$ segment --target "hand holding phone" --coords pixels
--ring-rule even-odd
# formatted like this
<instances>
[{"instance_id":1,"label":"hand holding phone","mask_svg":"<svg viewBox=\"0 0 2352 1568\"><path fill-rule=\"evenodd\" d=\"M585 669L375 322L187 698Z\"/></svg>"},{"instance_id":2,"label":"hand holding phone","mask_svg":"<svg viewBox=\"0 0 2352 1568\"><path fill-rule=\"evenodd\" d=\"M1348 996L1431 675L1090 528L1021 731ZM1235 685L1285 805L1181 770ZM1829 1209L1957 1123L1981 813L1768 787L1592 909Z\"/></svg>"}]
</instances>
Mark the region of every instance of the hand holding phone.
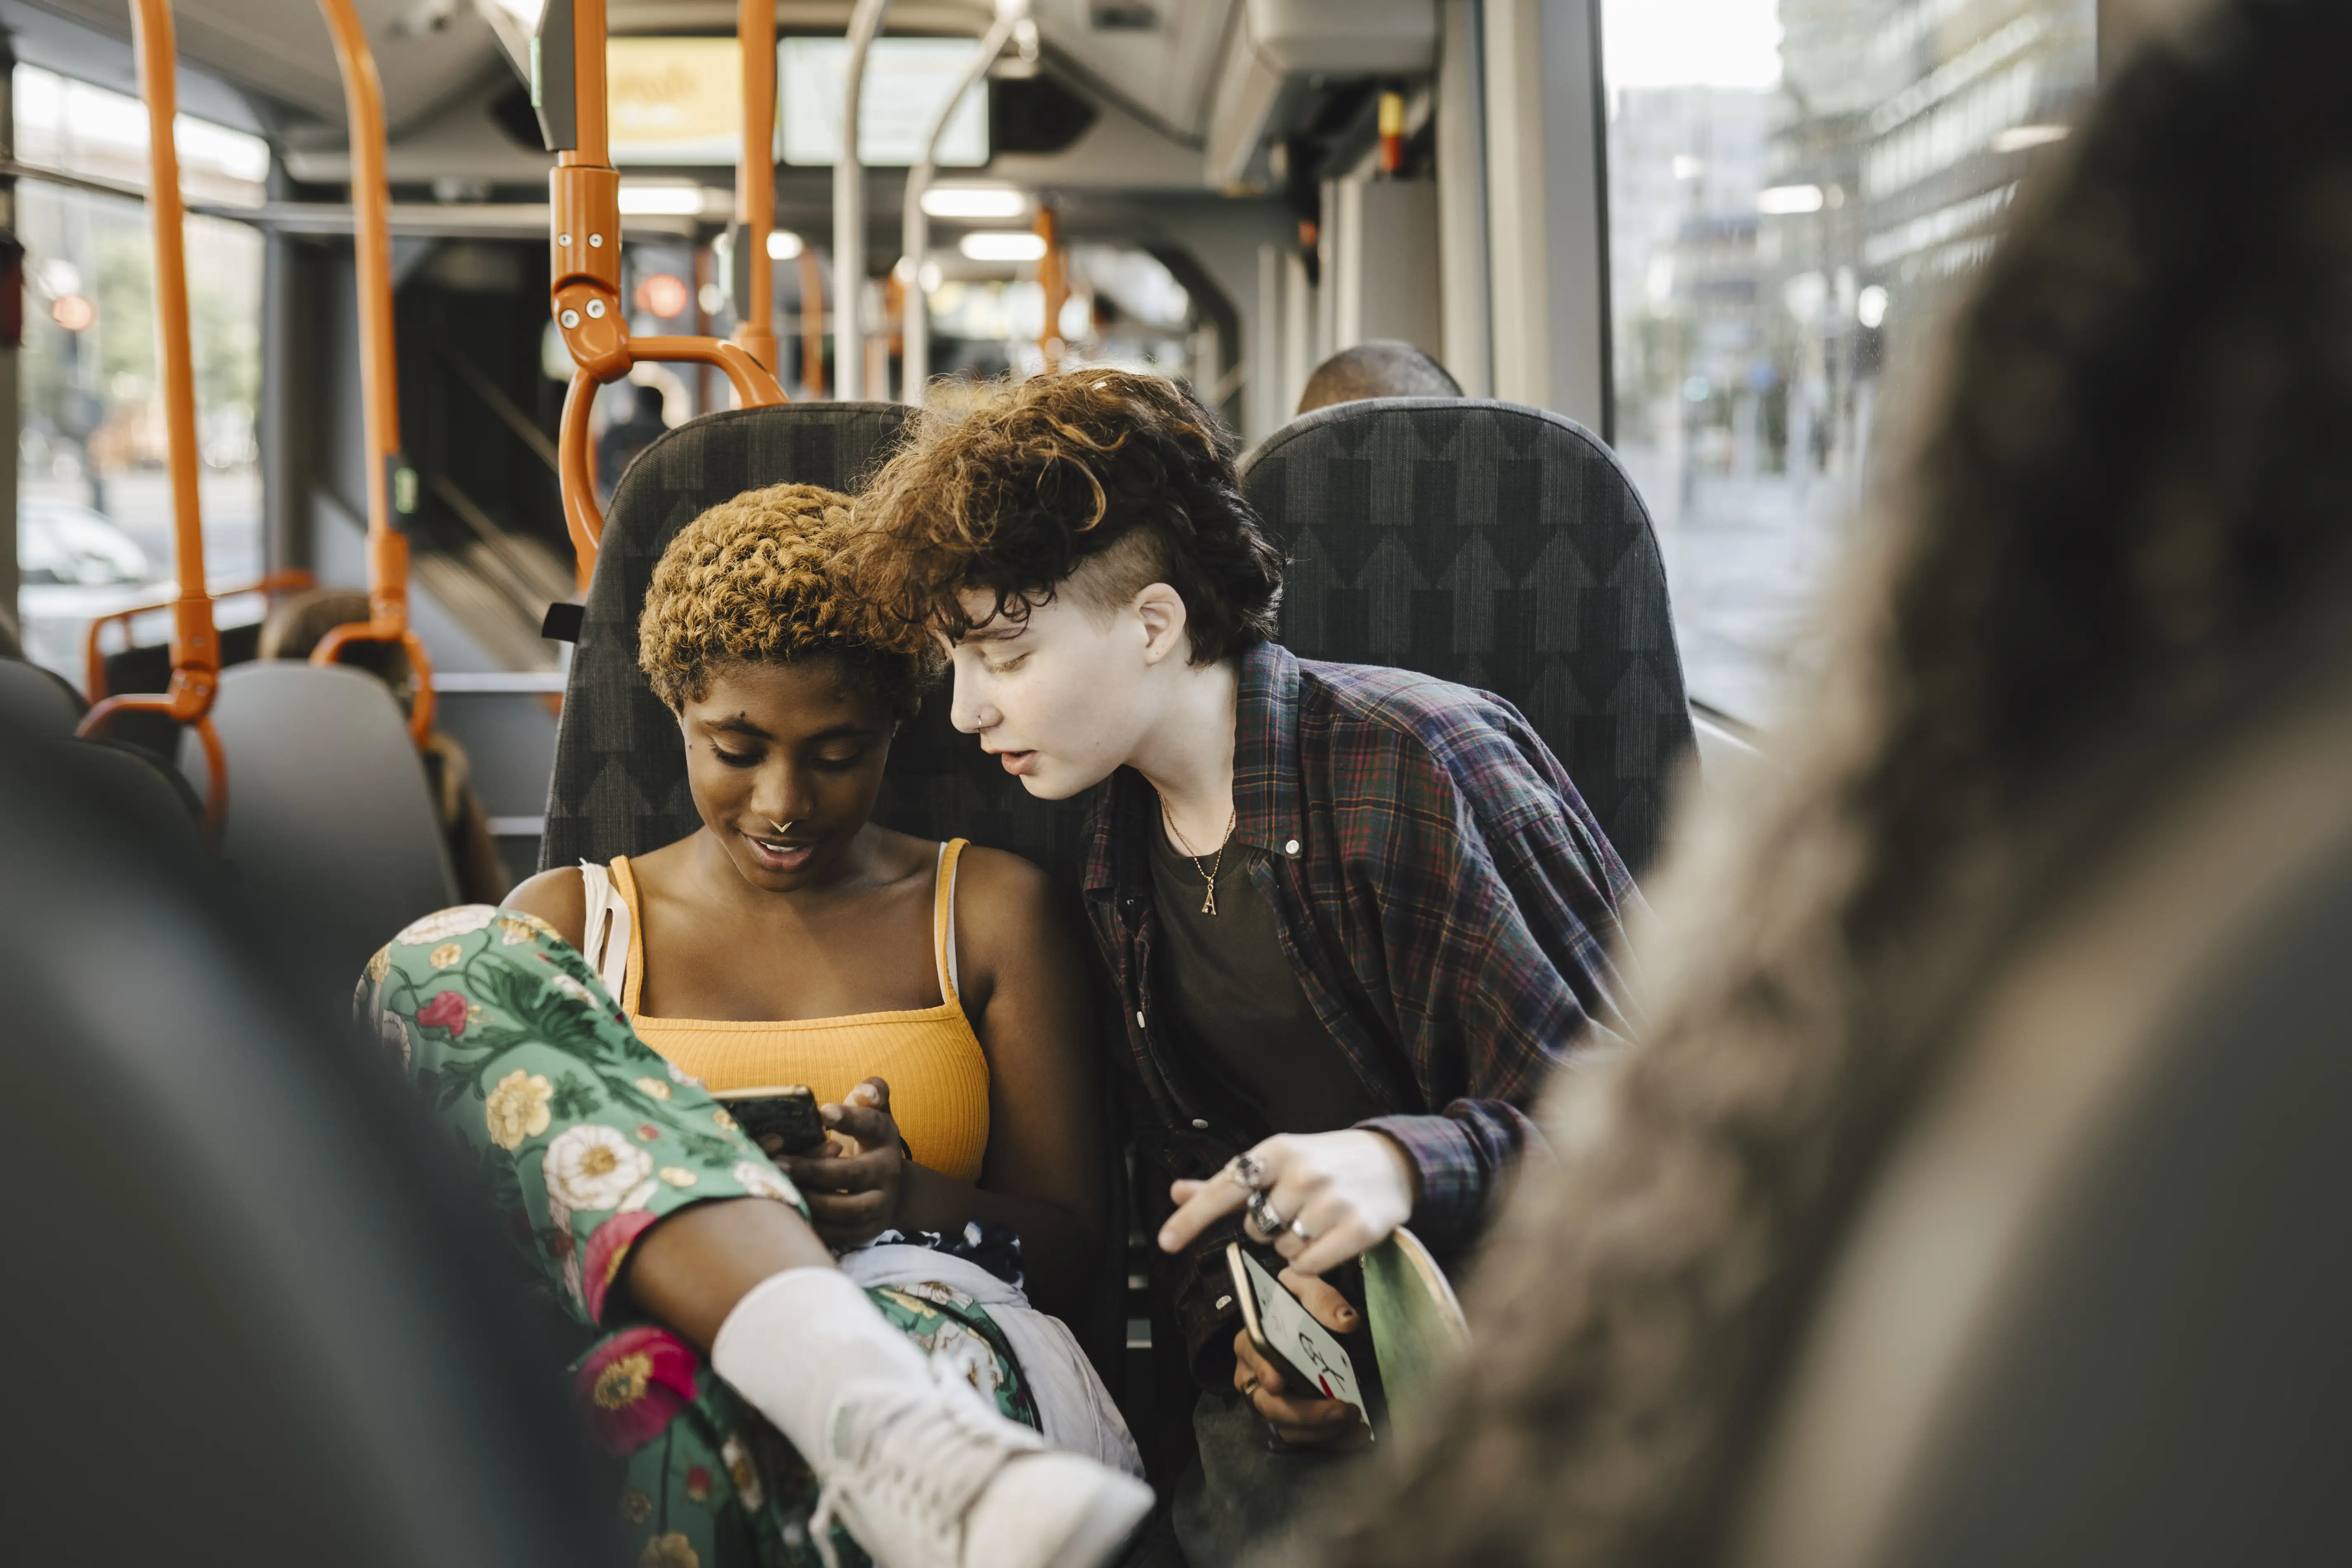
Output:
<instances>
[{"instance_id":1,"label":"hand holding phone","mask_svg":"<svg viewBox=\"0 0 2352 1568\"><path fill-rule=\"evenodd\" d=\"M1327 1325L1289 1289L1237 1244L1230 1244L1226 1254L1244 1327L1236 1341L1236 1385L1281 1437L1293 1444L1318 1446L1369 1435L1369 1406L1353 1359ZM1330 1297L1323 1310L1345 1331L1359 1321L1353 1309L1318 1279L1309 1278L1299 1281L1313 1295L1317 1286Z\"/></svg>"}]
</instances>

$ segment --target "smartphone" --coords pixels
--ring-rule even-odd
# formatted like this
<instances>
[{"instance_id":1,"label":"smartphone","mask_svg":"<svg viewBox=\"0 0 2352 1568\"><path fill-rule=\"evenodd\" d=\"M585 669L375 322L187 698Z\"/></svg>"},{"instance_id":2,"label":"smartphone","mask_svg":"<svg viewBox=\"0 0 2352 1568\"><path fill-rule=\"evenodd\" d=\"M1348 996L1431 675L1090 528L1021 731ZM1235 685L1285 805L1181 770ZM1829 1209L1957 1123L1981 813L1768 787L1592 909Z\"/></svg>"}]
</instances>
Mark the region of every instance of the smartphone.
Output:
<instances>
[{"instance_id":1,"label":"smartphone","mask_svg":"<svg viewBox=\"0 0 2352 1568\"><path fill-rule=\"evenodd\" d=\"M1365 1394L1346 1348L1270 1273L1237 1242L1228 1244L1227 1257L1245 1330L1254 1347L1283 1375L1285 1395L1294 1397L1310 1390L1353 1406L1369 1426L1370 1417Z\"/></svg>"},{"instance_id":2,"label":"smartphone","mask_svg":"<svg viewBox=\"0 0 2352 1568\"><path fill-rule=\"evenodd\" d=\"M742 1129L769 1155L805 1155L824 1144L827 1136L813 1090L806 1086L793 1085L724 1092L717 1096Z\"/></svg>"}]
</instances>

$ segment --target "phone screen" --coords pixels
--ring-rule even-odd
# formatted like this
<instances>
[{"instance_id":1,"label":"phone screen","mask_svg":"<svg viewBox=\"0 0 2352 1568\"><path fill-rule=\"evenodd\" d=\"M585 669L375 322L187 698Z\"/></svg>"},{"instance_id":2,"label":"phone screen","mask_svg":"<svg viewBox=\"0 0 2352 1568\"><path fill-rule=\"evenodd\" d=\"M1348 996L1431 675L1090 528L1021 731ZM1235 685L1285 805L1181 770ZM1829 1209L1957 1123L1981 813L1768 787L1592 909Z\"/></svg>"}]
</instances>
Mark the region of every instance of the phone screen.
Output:
<instances>
[{"instance_id":1,"label":"phone screen","mask_svg":"<svg viewBox=\"0 0 2352 1568\"><path fill-rule=\"evenodd\" d=\"M1349 1352L1257 1259L1236 1247L1233 1252L1243 1267L1256 1310L1256 1324L1268 1346L1293 1370L1312 1380L1324 1397L1349 1404L1369 1424L1370 1413Z\"/></svg>"},{"instance_id":2,"label":"phone screen","mask_svg":"<svg viewBox=\"0 0 2352 1568\"><path fill-rule=\"evenodd\" d=\"M746 1133L770 1155L806 1153L824 1144L826 1135L813 1091L803 1086L784 1086L722 1094L719 1097Z\"/></svg>"}]
</instances>

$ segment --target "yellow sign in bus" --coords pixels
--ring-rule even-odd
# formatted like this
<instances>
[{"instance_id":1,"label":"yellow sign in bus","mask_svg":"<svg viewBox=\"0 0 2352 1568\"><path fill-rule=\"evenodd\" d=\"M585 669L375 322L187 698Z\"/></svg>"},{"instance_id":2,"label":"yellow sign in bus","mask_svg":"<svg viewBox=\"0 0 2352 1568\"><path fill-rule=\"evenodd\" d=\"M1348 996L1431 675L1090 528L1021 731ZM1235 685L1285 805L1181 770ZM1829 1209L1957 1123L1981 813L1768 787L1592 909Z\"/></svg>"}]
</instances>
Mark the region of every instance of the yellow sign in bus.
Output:
<instances>
[{"instance_id":1,"label":"yellow sign in bus","mask_svg":"<svg viewBox=\"0 0 2352 1568\"><path fill-rule=\"evenodd\" d=\"M741 123L740 52L737 39L730 37L620 37L609 41L607 61L611 155L615 165L733 164L740 151Z\"/></svg>"}]
</instances>

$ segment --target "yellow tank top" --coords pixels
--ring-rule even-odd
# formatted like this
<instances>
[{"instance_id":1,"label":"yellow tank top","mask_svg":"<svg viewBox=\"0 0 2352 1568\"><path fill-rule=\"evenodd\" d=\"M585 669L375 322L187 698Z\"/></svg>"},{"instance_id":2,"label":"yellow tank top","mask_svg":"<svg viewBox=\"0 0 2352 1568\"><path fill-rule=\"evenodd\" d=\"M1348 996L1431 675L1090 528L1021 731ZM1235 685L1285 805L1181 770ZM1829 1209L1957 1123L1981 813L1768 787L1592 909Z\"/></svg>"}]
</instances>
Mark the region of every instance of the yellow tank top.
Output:
<instances>
[{"instance_id":1,"label":"yellow tank top","mask_svg":"<svg viewBox=\"0 0 2352 1568\"><path fill-rule=\"evenodd\" d=\"M807 1084L821 1103L839 1102L862 1079L877 1075L889 1083L892 1115L919 1163L958 1180L973 1183L980 1175L990 1129L988 1062L957 994L953 958L953 892L957 862L966 840L943 845L936 878L934 942L942 998L939 1006L804 1020L758 1022L646 1016L638 1009L646 963L640 902L626 857L616 858L610 865L613 885L630 914L627 965L621 991L622 1006L646 1044L716 1092L793 1084Z\"/></svg>"}]
</instances>

